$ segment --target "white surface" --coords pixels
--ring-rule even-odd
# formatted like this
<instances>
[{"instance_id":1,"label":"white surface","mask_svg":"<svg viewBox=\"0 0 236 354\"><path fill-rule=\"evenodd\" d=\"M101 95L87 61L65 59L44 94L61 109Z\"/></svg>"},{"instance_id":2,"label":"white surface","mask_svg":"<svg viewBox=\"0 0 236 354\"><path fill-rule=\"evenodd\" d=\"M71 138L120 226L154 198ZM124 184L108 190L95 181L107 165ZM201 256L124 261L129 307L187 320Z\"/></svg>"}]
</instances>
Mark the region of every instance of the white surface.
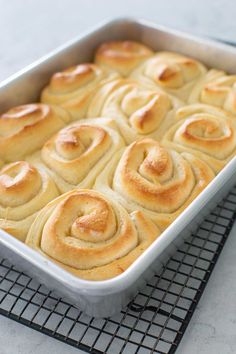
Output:
<instances>
[{"instance_id":1,"label":"white surface","mask_svg":"<svg viewBox=\"0 0 236 354\"><path fill-rule=\"evenodd\" d=\"M180 0L176 1L138 0L121 0L117 1L107 0L56 0L36 2L32 0L8 1L0 0L1 17L0 26L0 81L44 54L100 21L115 16L138 16L153 20L157 23L163 24L202 35L208 35L230 40L234 40L236 32L235 10L236 4L232 1L208 1ZM208 286L188 328L177 354L198 354L226 354L235 352L236 342L236 320L234 316L236 308L235 298L236 290L235 270L236 260L236 240L233 232L225 247ZM25 354L32 353L37 354L48 353L52 354L73 353L81 353L79 351L7 319L0 317L0 354Z\"/></svg>"}]
</instances>

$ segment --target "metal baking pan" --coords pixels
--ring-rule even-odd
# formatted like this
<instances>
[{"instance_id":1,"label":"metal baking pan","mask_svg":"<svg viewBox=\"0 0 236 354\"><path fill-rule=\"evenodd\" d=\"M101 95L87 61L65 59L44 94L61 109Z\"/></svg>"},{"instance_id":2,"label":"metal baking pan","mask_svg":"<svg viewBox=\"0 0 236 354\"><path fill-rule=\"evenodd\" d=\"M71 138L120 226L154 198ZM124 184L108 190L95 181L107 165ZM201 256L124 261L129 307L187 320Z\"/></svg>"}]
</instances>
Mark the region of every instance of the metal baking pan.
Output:
<instances>
[{"instance_id":1,"label":"metal baking pan","mask_svg":"<svg viewBox=\"0 0 236 354\"><path fill-rule=\"evenodd\" d=\"M234 158L219 174L211 183L191 204L162 234L124 273L112 279L98 282L82 280L72 275L16 239L0 230L0 253L2 257L7 258L51 289L55 290L58 294L69 299L84 312L95 317L106 317L118 312L131 300L134 295L175 250L178 245L194 230L219 200L223 198L236 182L236 158ZM104 41L118 39L131 39L140 41L156 50L167 50L179 52L194 57L209 66L225 70L232 73L235 68L236 56L236 50L232 47L212 41L199 38L161 27L143 20L129 19L119 19L100 25L88 33L82 35L44 57L0 84L0 107L2 112L13 106L38 100L41 89L44 87L53 73L66 67L80 62L91 61L96 47Z\"/></svg>"}]
</instances>

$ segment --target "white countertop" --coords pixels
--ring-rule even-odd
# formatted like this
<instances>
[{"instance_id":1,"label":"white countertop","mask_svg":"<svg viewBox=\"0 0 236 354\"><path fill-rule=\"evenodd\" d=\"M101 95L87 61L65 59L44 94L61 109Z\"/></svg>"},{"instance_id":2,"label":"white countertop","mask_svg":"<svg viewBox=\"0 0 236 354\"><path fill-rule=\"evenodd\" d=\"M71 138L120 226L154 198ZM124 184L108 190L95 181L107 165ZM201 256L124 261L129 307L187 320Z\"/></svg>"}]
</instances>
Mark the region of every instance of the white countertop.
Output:
<instances>
[{"instance_id":1,"label":"white countertop","mask_svg":"<svg viewBox=\"0 0 236 354\"><path fill-rule=\"evenodd\" d=\"M61 44L104 19L121 16L143 17L168 26L198 34L236 41L236 24L235 17L236 5L233 1L219 0L212 1L208 0L167 0L163 1L153 0L121 0L117 1L107 0L44 0L36 1L32 0L10 1L0 0L0 80L7 77ZM236 224L227 242L201 300L176 354L229 354L236 353L236 279L235 275L236 263ZM0 354L46 354L64 354L83 353L78 350L21 325L13 321L0 316Z\"/></svg>"}]
</instances>

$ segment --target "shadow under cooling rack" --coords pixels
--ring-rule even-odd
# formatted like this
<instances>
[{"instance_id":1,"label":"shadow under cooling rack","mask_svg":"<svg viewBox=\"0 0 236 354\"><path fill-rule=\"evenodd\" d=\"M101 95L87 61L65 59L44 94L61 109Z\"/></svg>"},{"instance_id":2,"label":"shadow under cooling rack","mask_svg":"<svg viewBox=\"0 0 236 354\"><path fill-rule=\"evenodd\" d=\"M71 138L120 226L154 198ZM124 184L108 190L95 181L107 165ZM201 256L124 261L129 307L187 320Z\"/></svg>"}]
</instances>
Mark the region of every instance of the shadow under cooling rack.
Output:
<instances>
[{"instance_id":1,"label":"shadow under cooling rack","mask_svg":"<svg viewBox=\"0 0 236 354\"><path fill-rule=\"evenodd\" d=\"M0 313L21 323L89 353L106 353L143 354L156 353L169 354L174 353L183 335L215 265L235 220L236 202L236 186L228 195L204 221L199 228L183 245L167 263L165 267L157 273L142 291L138 293L127 309L116 316L106 319L94 319L85 315L69 303L63 300L3 259L0 262Z\"/></svg>"}]
</instances>

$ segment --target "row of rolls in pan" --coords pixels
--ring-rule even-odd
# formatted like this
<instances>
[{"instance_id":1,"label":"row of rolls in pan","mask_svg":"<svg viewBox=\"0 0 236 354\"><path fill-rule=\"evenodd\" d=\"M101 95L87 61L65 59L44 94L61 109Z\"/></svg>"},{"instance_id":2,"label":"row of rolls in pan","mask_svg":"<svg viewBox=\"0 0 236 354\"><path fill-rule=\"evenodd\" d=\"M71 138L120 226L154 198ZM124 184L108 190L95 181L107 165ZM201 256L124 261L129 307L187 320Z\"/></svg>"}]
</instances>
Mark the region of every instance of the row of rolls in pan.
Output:
<instances>
[{"instance_id":1,"label":"row of rolls in pan","mask_svg":"<svg viewBox=\"0 0 236 354\"><path fill-rule=\"evenodd\" d=\"M214 69L208 70L202 63L175 53L155 52L140 43L128 41L119 41L102 44L95 53L95 63L80 64L53 75L47 87L42 91L41 102L15 107L0 115L0 159L3 166L0 171L0 227L66 269L82 278L94 280L108 279L124 272L134 261L176 218L210 182L236 153L236 128L234 86L235 77Z\"/></svg>"}]
</instances>

